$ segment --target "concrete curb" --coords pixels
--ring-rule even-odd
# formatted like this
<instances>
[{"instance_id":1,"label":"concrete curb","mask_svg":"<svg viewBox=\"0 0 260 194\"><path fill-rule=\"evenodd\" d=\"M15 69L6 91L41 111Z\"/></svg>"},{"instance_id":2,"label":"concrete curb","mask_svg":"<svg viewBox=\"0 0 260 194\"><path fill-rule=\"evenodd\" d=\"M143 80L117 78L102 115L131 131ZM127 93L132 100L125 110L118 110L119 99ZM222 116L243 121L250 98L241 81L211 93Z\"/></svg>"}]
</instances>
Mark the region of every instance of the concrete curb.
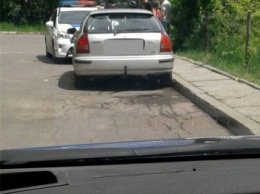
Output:
<instances>
[{"instance_id":1,"label":"concrete curb","mask_svg":"<svg viewBox=\"0 0 260 194\"><path fill-rule=\"evenodd\" d=\"M202 67L210 70L217 73L225 76L237 81L248 85L256 89L260 90L260 86L254 83L248 81L231 75L225 72L211 66L206 64L204 64L200 62L189 59L189 58L177 56L176 55L174 55L178 58L189 62Z\"/></svg>"},{"instance_id":2,"label":"concrete curb","mask_svg":"<svg viewBox=\"0 0 260 194\"><path fill-rule=\"evenodd\" d=\"M173 88L185 96L193 102L198 106L204 111L215 119L229 130L235 135L249 135L260 134L260 125L254 121L245 116L224 104L220 102L215 99L186 81L179 76L175 73L173 73L174 79Z\"/></svg>"}]
</instances>

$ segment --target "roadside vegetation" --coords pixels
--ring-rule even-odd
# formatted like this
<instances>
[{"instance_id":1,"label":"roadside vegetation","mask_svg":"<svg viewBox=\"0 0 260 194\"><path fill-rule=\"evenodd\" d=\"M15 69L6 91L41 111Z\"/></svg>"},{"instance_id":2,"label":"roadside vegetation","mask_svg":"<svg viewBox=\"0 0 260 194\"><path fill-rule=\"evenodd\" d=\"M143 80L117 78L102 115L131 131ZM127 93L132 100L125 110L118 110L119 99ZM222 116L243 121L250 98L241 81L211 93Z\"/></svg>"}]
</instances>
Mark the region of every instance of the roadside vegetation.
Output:
<instances>
[{"instance_id":1,"label":"roadside vegetation","mask_svg":"<svg viewBox=\"0 0 260 194\"><path fill-rule=\"evenodd\" d=\"M256 83L260 85L260 11L260 0L199 0L195 1L185 0L171 0L173 8L172 13L172 26L171 33L173 46L177 55L183 56L214 66L235 76ZM249 26L249 38L247 52L245 52L246 42L246 32L247 22ZM251 13L251 20L247 21L248 14L250 9Z\"/></svg>"},{"instance_id":2,"label":"roadside vegetation","mask_svg":"<svg viewBox=\"0 0 260 194\"><path fill-rule=\"evenodd\" d=\"M35 25L31 25L27 24L19 25L20 26L15 25L12 23L11 23L4 22L0 23L0 31L8 31L25 32L44 32L45 30L45 26L41 24Z\"/></svg>"},{"instance_id":3,"label":"roadside vegetation","mask_svg":"<svg viewBox=\"0 0 260 194\"><path fill-rule=\"evenodd\" d=\"M170 33L172 40L174 51L177 55L184 56L216 67L240 78L242 78L260 85L260 11L260 0L168 0L172 3L171 28ZM1 12L0 13L0 31L16 31L23 32L36 31L40 32L44 31L44 24L49 18L54 8L56 7L58 0L36 0L32 1L28 0L10 0L6 1L0 1ZM247 25L249 30L248 39L248 45L246 50L246 42L247 32L246 34ZM250 20L249 22L247 19L250 10ZM125 0L117 0L121 2Z\"/></svg>"}]
</instances>

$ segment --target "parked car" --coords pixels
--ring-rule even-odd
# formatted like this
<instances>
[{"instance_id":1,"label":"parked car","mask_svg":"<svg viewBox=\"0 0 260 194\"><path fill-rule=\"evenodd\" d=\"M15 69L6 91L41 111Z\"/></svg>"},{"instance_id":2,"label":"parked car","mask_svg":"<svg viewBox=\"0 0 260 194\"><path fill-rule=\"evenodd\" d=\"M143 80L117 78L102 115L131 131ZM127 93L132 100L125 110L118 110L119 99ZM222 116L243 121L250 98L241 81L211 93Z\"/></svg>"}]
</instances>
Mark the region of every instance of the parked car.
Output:
<instances>
[{"instance_id":1,"label":"parked car","mask_svg":"<svg viewBox=\"0 0 260 194\"><path fill-rule=\"evenodd\" d=\"M62 59L67 58L72 56L72 49L73 45L70 40L72 36L72 34L68 34L67 31L68 29L73 28L79 29L81 23L84 18L92 11L98 9L95 7L59 7L54 10L54 11L50 19L46 24L47 31L45 36L46 54L47 58L52 56L54 61L58 64Z\"/></svg>"},{"instance_id":2,"label":"parked car","mask_svg":"<svg viewBox=\"0 0 260 194\"><path fill-rule=\"evenodd\" d=\"M174 56L171 45L171 41L160 22L155 18L151 12L140 9L108 9L106 10L100 10L90 13L84 20L78 32L73 50L73 64L75 75L75 87L79 88L83 85L88 75L89 76L134 75L150 76L158 77L161 82L167 85L172 82L172 75Z\"/></svg>"}]
</instances>

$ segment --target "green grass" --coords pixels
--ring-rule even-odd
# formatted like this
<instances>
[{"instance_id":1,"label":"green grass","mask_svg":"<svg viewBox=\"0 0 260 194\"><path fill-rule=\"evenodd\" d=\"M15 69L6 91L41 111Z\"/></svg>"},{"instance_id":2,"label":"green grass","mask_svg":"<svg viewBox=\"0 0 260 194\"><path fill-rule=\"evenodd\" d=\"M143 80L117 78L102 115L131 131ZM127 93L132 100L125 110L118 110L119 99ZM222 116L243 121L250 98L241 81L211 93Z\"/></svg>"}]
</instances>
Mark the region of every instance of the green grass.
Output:
<instances>
[{"instance_id":1,"label":"green grass","mask_svg":"<svg viewBox=\"0 0 260 194\"><path fill-rule=\"evenodd\" d=\"M258 85L260 85L260 63L258 59L258 61L254 61L254 63L250 63L247 67L244 64L242 57L235 54L232 54L232 56L226 56L220 57L209 53L207 54L203 52L197 51L186 51L184 52L177 52L176 55L186 57L196 61L199 61L217 68L230 74L239 78L241 78L254 83Z\"/></svg>"},{"instance_id":2,"label":"green grass","mask_svg":"<svg viewBox=\"0 0 260 194\"><path fill-rule=\"evenodd\" d=\"M45 26L41 24L35 25L27 25L15 26L15 25L11 23L1 22L0 25L0 31L9 31L26 32L44 32L45 30Z\"/></svg>"}]
</instances>

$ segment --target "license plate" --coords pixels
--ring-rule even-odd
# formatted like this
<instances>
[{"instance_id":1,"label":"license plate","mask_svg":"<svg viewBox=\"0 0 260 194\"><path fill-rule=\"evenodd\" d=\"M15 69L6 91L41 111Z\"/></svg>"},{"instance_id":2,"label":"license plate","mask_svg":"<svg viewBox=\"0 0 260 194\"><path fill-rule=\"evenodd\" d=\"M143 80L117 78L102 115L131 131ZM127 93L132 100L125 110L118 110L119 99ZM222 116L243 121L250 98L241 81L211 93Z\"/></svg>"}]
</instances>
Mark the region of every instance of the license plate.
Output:
<instances>
[{"instance_id":1,"label":"license plate","mask_svg":"<svg viewBox=\"0 0 260 194\"><path fill-rule=\"evenodd\" d=\"M144 44L143 40L106 40L104 46L104 54L107 55L139 55L143 53L143 44Z\"/></svg>"}]
</instances>

